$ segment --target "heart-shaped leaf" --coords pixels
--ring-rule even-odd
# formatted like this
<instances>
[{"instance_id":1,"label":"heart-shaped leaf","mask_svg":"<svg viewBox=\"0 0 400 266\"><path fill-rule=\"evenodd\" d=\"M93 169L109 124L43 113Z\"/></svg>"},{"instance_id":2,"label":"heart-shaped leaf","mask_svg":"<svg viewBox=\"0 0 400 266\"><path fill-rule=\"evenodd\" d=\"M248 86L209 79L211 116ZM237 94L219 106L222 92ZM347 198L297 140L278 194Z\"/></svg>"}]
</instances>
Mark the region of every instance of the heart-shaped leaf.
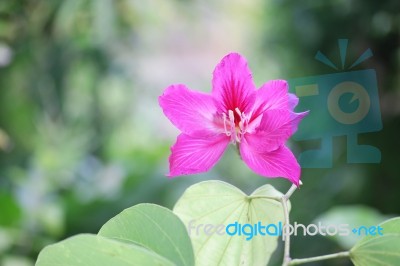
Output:
<instances>
[{"instance_id":1,"label":"heart-shaped leaf","mask_svg":"<svg viewBox=\"0 0 400 266\"><path fill-rule=\"evenodd\" d=\"M390 219L383 222L378 225L378 227L382 228L379 230L381 231L383 235L392 234L400 234L400 217L396 217L391 219ZM362 243L375 238L380 237L379 235L371 236L373 235L369 235L367 236L366 236L359 241L357 245L359 245Z\"/></svg>"},{"instance_id":2,"label":"heart-shaped leaf","mask_svg":"<svg viewBox=\"0 0 400 266\"><path fill-rule=\"evenodd\" d=\"M282 206L280 201L282 194L269 185L264 185L248 196L236 187L221 181L206 181L194 185L188 188L172 210L177 214L186 225L193 244L196 260L196 265L266 265L277 246L277 240L279 236L284 216ZM266 227L260 229L260 225L264 226L268 225L268 235ZM265 234L260 236L260 230Z\"/></svg>"},{"instance_id":3,"label":"heart-shaped leaf","mask_svg":"<svg viewBox=\"0 0 400 266\"><path fill-rule=\"evenodd\" d=\"M382 236L366 236L355 245L350 251L350 255L351 259L356 266L393 265L398 265L400 258L400 217L396 217L388 220L380 224L381 230L383 234Z\"/></svg>"},{"instance_id":4,"label":"heart-shaped leaf","mask_svg":"<svg viewBox=\"0 0 400 266\"><path fill-rule=\"evenodd\" d=\"M48 246L41 251L36 262L36 266L95 266L108 266L112 265L125 266L142 266L165 265L173 265L175 264L150 250L131 243L123 242L96 235L82 234L67 239L56 244Z\"/></svg>"},{"instance_id":5,"label":"heart-shaped leaf","mask_svg":"<svg viewBox=\"0 0 400 266\"><path fill-rule=\"evenodd\" d=\"M177 265L194 265L194 256L191 242L184 225L178 217L168 209L154 204L139 204L125 210L107 222L99 231L99 235L136 243L149 249L173 262Z\"/></svg>"},{"instance_id":6,"label":"heart-shaped leaf","mask_svg":"<svg viewBox=\"0 0 400 266\"><path fill-rule=\"evenodd\" d=\"M151 266L156 265L185 265L190 266L194 265L194 256L190 238L182 221L171 211L163 207L152 204L140 204L125 210L107 222L101 229L98 235L79 235L49 246L42 250L37 261L37 266L71 265L78 266L86 266L133 265L142 266L147 265Z\"/></svg>"},{"instance_id":7,"label":"heart-shaped leaf","mask_svg":"<svg viewBox=\"0 0 400 266\"><path fill-rule=\"evenodd\" d=\"M356 245L350 252L350 257L353 262L356 266L366 266L397 265L400 261L400 234L389 234L379 237L373 238Z\"/></svg>"}]
</instances>

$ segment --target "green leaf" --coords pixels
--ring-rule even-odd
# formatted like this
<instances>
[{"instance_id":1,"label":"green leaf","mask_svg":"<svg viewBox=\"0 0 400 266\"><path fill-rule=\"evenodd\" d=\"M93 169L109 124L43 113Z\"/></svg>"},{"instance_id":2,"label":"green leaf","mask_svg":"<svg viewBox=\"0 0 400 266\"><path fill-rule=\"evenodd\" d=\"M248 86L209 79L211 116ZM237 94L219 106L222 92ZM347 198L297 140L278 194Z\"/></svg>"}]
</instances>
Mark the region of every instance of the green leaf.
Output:
<instances>
[{"instance_id":1,"label":"green leaf","mask_svg":"<svg viewBox=\"0 0 400 266\"><path fill-rule=\"evenodd\" d=\"M370 239L366 241L362 241L350 250L350 257L353 262L356 266L369 266L394 265L398 265L400 258L400 234L389 234L386 235Z\"/></svg>"},{"instance_id":2,"label":"green leaf","mask_svg":"<svg viewBox=\"0 0 400 266\"><path fill-rule=\"evenodd\" d=\"M393 265L397 265L400 260L400 217L396 217L383 222L379 225L382 229L383 236L367 236L360 240L350 251L350 255L351 259L356 266Z\"/></svg>"},{"instance_id":3,"label":"green leaf","mask_svg":"<svg viewBox=\"0 0 400 266\"><path fill-rule=\"evenodd\" d=\"M88 266L108 266L112 265L119 266L130 266L134 265L138 266L169 265L174 265L173 263L152 251L134 244L111 239L97 235L81 234L67 239L56 244L48 246L41 251L35 265L38 266Z\"/></svg>"},{"instance_id":4,"label":"green leaf","mask_svg":"<svg viewBox=\"0 0 400 266\"><path fill-rule=\"evenodd\" d=\"M383 235L392 234L400 234L400 217L396 217L385 221L378 225L382 228L382 233ZM358 245L364 242L374 238L378 237L380 236L376 236L368 235L370 236L366 236L362 239L360 241L358 244Z\"/></svg>"},{"instance_id":5,"label":"green leaf","mask_svg":"<svg viewBox=\"0 0 400 266\"><path fill-rule=\"evenodd\" d=\"M176 204L173 210L187 226L192 241L196 259L196 265L266 265L277 246L277 240L279 236L272 236L268 235L262 236L258 235L249 240L245 240L250 236L240 235L229 236L225 231L225 226L237 222L242 225L247 223L252 225L261 222L262 225L271 224L278 224L278 222L283 221L283 211L280 200L282 194L276 190L270 185L264 185L248 196L236 187L221 181L206 181L194 185L188 188ZM271 227L270 232L274 231Z\"/></svg>"},{"instance_id":6,"label":"green leaf","mask_svg":"<svg viewBox=\"0 0 400 266\"><path fill-rule=\"evenodd\" d=\"M400 217L396 217L383 222L379 225L382 229L383 236L367 236L360 240L350 251L350 257L353 262L356 266L363 266L386 265L397 265L400 260Z\"/></svg>"},{"instance_id":7,"label":"green leaf","mask_svg":"<svg viewBox=\"0 0 400 266\"><path fill-rule=\"evenodd\" d=\"M177 265L194 265L194 257L193 250L189 236L183 223L176 215L166 208L152 204L140 204L125 210L107 222L99 231L99 235L136 243L149 249L173 262Z\"/></svg>"},{"instance_id":8,"label":"green leaf","mask_svg":"<svg viewBox=\"0 0 400 266\"><path fill-rule=\"evenodd\" d=\"M351 206L338 206L331 209L317 217L312 223L316 224L320 223L325 226L330 225L342 225L349 224L348 229L351 230L354 228L358 228L361 226L374 226L381 222L387 218L374 209L366 206L358 205ZM364 236L351 233L347 235L336 234L332 236L327 236L334 240L341 246L346 249L350 249Z\"/></svg>"},{"instance_id":9,"label":"green leaf","mask_svg":"<svg viewBox=\"0 0 400 266\"><path fill-rule=\"evenodd\" d=\"M184 225L176 215L166 208L151 204L140 204L125 210L107 222L101 229L98 235L79 235L47 247L40 252L36 265L41 266L66 265L83 266L136 265L141 266L150 265L186 265L190 266L194 265L194 257L191 242Z\"/></svg>"}]
</instances>

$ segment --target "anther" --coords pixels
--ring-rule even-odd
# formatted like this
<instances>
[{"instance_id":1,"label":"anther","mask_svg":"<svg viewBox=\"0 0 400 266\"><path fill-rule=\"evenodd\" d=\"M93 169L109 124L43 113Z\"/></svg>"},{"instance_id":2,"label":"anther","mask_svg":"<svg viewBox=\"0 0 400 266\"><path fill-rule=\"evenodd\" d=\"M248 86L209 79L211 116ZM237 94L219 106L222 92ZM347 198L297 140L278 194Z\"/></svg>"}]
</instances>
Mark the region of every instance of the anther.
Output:
<instances>
[{"instance_id":1,"label":"anther","mask_svg":"<svg viewBox=\"0 0 400 266\"><path fill-rule=\"evenodd\" d=\"M237 114L241 117L242 117L242 113L240 112L239 108L236 107L235 110Z\"/></svg>"}]
</instances>

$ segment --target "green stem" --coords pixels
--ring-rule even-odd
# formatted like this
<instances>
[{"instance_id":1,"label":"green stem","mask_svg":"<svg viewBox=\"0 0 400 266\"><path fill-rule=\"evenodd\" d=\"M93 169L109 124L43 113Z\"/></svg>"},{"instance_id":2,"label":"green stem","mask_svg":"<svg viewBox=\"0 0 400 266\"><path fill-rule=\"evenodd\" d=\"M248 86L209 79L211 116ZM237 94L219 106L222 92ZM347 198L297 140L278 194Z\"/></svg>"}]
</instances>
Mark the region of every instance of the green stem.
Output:
<instances>
[{"instance_id":1,"label":"green stem","mask_svg":"<svg viewBox=\"0 0 400 266\"><path fill-rule=\"evenodd\" d=\"M281 201L283 209L284 215L284 220L285 218L284 225L288 226L289 222L289 213L288 209L287 202L290 197L294 192L297 189L296 185L293 184L286 194L281 197ZM283 262L283 266L287 266L291 260L290 255L290 235L286 234L286 233L285 229L282 233L283 238L284 242L284 251Z\"/></svg>"},{"instance_id":2,"label":"green stem","mask_svg":"<svg viewBox=\"0 0 400 266\"><path fill-rule=\"evenodd\" d=\"M282 233L284 243L284 247L283 264L281 265L286 266L287 266L291 259L290 256L290 235L286 235L286 233L284 229ZM284 213L284 217L285 221L284 220L284 225L288 225L289 223L289 216L287 204L287 199L285 195L283 196L282 197L282 201L281 201Z\"/></svg>"},{"instance_id":3,"label":"green stem","mask_svg":"<svg viewBox=\"0 0 400 266\"><path fill-rule=\"evenodd\" d=\"M319 256L307 258L299 259L293 259L286 265L298 265L306 263L331 259L340 258L347 258L350 256L350 252L346 251L345 252L341 252L332 254Z\"/></svg>"}]
</instances>

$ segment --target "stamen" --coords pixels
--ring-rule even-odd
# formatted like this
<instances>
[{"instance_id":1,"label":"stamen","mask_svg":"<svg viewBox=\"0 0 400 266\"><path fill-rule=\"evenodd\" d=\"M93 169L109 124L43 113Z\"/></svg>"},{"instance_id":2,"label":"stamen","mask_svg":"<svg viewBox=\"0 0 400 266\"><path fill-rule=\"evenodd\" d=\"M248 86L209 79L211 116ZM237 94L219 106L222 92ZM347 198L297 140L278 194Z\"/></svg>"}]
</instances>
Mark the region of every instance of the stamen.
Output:
<instances>
[{"instance_id":1,"label":"stamen","mask_svg":"<svg viewBox=\"0 0 400 266\"><path fill-rule=\"evenodd\" d=\"M229 110L228 112L230 123L231 129L230 127L231 136L231 140L235 145L237 137L236 135L235 122L234 114L232 110Z\"/></svg>"},{"instance_id":2,"label":"stamen","mask_svg":"<svg viewBox=\"0 0 400 266\"><path fill-rule=\"evenodd\" d=\"M230 110L228 111L230 122L234 122L234 114L232 110Z\"/></svg>"},{"instance_id":3,"label":"stamen","mask_svg":"<svg viewBox=\"0 0 400 266\"><path fill-rule=\"evenodd\" d=\"M231 137L231 141L233 144L240 143L241 140L243 136L247 131L247 130L249 119L246 115L246 114L241 112L239 108L236 107L235 110L239 117L240 121L236 121L239 123L235 123L235 115L234 111L230 110L228 110L228 117L225 112L221 115L223 116L224 130L225 134L229 137Z\"/></svg>"},{"instance_id":4,"label":"stamen","mask_svg":"<svg viewBox=\"0 0 400 266\"><path fill-rule=\"evenodd\" d=\"M240 117L242 116L242 114L238 108L236 106L235 110Z\"/></svg>"},{"instance_id":5,"label":"stamen","mask_svg":"<svg viewBox=\"0 0 400 266\"><path fill-rule=\"evenodd\" d=\"M239 112L241 111L237 108L235 109L238 114L239 115L241 120L240 121L238 125L239 125L240 133L243 134L245 133L247 128L248 120L247 115L246 117L245 113Z\"/></svg>"},{"instance_id":6,"label":"stamen","mask_svg":"<svg viewBox=\"0 0 400 266\"><path fill-rule=\"evenodd\" d=\"M228 121L227 122L227 117L225 113L222 114L223 116L224 130L226 135L228 136L232 135L230 134L232 133L227 130L227 126L226 125Z\"/></svg>"}]
</instances>

